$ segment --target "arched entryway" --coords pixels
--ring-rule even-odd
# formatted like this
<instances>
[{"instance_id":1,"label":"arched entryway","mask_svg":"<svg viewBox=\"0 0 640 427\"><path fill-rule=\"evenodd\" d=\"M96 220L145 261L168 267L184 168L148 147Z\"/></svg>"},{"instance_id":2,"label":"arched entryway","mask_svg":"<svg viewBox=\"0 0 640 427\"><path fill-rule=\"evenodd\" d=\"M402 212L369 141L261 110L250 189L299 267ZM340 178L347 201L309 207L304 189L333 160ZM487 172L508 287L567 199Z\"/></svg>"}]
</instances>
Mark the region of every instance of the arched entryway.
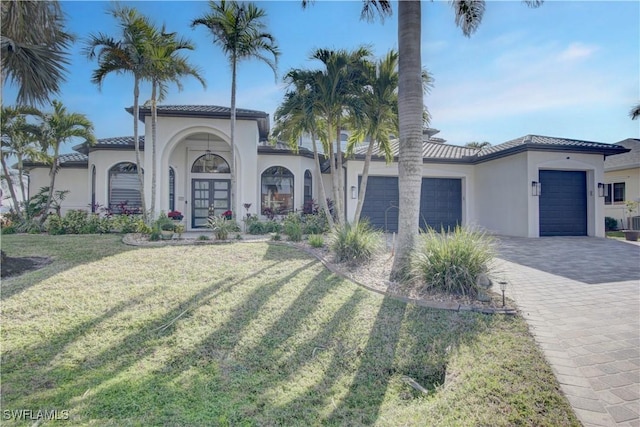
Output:
<instances>
[{"instance_id":1,"label":"arched entryway","mask_svg":"<svg viewBox=\"0 0 640 427\"><path fill-rule=\"evenodd\" d=\"M208 151L207 153L197 158L193 163L191 167L191 198L192 202L191 223L191 228L199 228L206 227L208 217L212 215L216 216L221 215L230 210L230 189L231 184L228 176L230 172L230 167L227 161L222 157Z\"/></svg>"}]
</instances>

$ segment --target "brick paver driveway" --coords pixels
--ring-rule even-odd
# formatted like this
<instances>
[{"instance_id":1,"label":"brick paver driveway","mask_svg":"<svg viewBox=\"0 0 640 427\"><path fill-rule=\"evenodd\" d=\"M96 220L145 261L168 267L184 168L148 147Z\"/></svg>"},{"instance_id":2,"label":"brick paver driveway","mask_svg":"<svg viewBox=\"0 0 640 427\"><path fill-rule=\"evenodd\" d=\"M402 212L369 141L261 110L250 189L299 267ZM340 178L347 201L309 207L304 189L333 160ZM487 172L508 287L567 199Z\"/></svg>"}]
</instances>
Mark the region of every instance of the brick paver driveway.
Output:
<instances>
[{"instance_id":1,"label":"brick paver driveway","mask_svg":"<svg viewBox=\"0 0 640 427\"><path fill-rule=\"evenodd\" d=\"M640 246L612 239L581 237L546 237L538 239L499 237L499 256L495 277L508 281L506 295L516 303L554 371L564 392L584 426L640 426Z\"/></svg>"}]
</instances>

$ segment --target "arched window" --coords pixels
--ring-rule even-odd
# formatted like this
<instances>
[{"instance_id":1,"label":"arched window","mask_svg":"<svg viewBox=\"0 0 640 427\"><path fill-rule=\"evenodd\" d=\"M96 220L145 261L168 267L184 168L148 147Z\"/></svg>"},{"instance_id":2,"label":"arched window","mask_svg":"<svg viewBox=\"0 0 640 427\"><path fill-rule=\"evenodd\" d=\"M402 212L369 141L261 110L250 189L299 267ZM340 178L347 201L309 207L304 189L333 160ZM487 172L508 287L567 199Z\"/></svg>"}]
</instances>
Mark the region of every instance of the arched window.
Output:
<instances>
[{"instance_id":1,"label":"arched window","mask_svg":"<svg viewBox=\"0 0 640 427\"><path fill-rule=\"evenodd\" d=\"M91 212L96 212L96 170L95 165L92 166L91 179Z\"/></svg>"},{"instance_id":2,"label":"arched window","mask_svg":"<svg viewBox=\"0 0 640 427\"><path fill-rule=\"evenodd\" d=\"M139 211L142 205L140 186L137 175L137 168L135 164L130 162L122 162L113 166L109 171L109 207L113 213L123 213L131 211Z\"/></svg>"},{"instance_id":3,"label":"arched window","mask_svg":"<svg viewBox=\"0 0 640 427\"><path fill-rule=\"evenodd\" d=\"M230 173L230 169L229 165L225 159L220 156L210 153L201 156L195 160L192 166L191 173Z\"/></svg>"},{"instance_id":4,"label":"arched window","mask_svg":"<svg viewBox=\"0 0 640 427\"><path fill-rule=\"evenodd\" d=\"M294 210L294 176L289 169L279 166L275 166L267 169L261 174L261 211L263 215L278 214L286 214Z\"/></svg>"},{"instance_id":5,"label":"arched window","mask_svg":"<svg viewBox=\"0 0 640 427\"><path fill-rule=\"evenodd\" d=\"M171 166L169 169L169 210L174 212L175 208L175 172L174 170Z\"/></svg>"},{"instance_id":6,"label":"arched window","mask_svg":"<svg viewBox=\"0 0 640 427\"><path fill-rule=\"evenodd\" d=\"M312 211L313 207L309 205L311 205L313 200L312 187L312 175L310 171L306 169L304 176L304 207L303 209L306 213L309 207Z\"/></svg>"}]
</instances>

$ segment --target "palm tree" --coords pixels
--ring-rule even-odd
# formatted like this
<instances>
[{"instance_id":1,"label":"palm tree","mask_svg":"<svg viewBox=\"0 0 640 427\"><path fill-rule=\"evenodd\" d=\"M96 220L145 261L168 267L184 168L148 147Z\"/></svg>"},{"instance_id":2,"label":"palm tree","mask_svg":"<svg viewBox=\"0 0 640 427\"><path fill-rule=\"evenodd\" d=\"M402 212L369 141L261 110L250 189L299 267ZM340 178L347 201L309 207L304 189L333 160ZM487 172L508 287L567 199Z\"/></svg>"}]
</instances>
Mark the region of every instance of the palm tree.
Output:
<instances>
[{"instance_id":1,"label":"palm tree","mask_svg":"<svg viewBox=\"0 0 640 427\"><path fill-rule=\"evenodd\" d=\"M34 144L34 125L27 122L26 116L30 116L41 117L41 113L38 109L28 106L6 107L3 106L0 113L0 121L2 140L2 151L0 159L2 164L3 170L9 189L15 211L20 218L21 214L21 209L12 178L7 163L7 158L11 156L16 157L17 161L18 177L23 201L27 200L26 191L24 187L23 176L23 161L26 156L35 159L41 158L41 152Z\"/></svg>"},{"instance_id":2,"label":"palm tree","mask_svg":"<svg viewBox=\"0 0 640 427\"><path fill-rule=\"evenodd\" d=\"M640 118L640 104L638 104L632 108L629 113L629 114L632 119L632 120L636 120L639 116Z\"/></svg>"},{"instance_id":3,"label":"palm tree","mask_svg":"<svg viewBox=\"0 0 640 427\"><path fill-rule=\"evenodd\" d=\"M284 78L291 88L285 95L285 99L275 112L273 135L288 142L291 149L298 150L298 140L303 134L307 133L311 136L316 174L319 178L320 204L332 229L334 225L333 217L328 206L324 182L321 178L321 168L317 144L318 135L322 141L328 141L323 132L323 124L315 111L317 103L317 90L313 84L314 78L314 71L292 70ZM328 153L328 149L325 145L324 153Z\"/></svg>"},{"instance_id":4,"label":"palm tree","mask_svg":"<svg viewBox=\"0 0 640 427\"><path fill-rule=\"evenodd\" d=\"M64 16L58 1L39 1L7 0L1 2L0 53L1 67L0 88L6 79L19 86L17 103L35 104L48 102L50 95L59 92L61 83L65 81L66 68L69 63L67 50L75 38L64 30Z\"/></svg>"},{"instance_id":5,"label":"palm tree","mask_svg":"<svg viewBox=\"0 0 640 427\"><path fill-rule=\"evenodd\" d=\"M50 172L49 170L50 182L48 196L43 215L41 219L41 224L45 221L53 200L55 178L59 169L59 163L60 149L63 144L77 138L84 139L89 145L93 145L96 141L93 131L93 125L89 119L83 114L75 113L68 113L66 109L60 101L55 100L52 102L53 112L49 114L44 114L39 134L42 150L48 153L50 165Z\"/></svg>"},{"instance_id":6,"label":"palm tree","mask_svg":"<svg viewBox=\"0 0 640 427\"><path fill-rule=\"evenodd\" d=\"M490 142L486 141L480 142L476 141L472 141L472 142L467 143L466 142L465 147L481 150L492 145Z\"/></svg>"},{"instance_id":7,"label":"palm tree","mask_svg":"<svg viewBox=\"0 0 640 427\"><path fill-rule=\"evenodd\" d=\"M323 118L326 124L327 145L329 154L334 192L334 204L336 212L336 219L339 225L344 222L344 178L342 172L343 161L341 139L341 133L344 117L349 114L359 114L362 105L360 96L366 83L364 76L364 69L367 58L371 56L370 50L364 46L353 51L318 49L310 57L323 63L323 69L314 74L314 85L317 91L316 110ZM336 143L335 152L333 147L334 135Z\"/></svg>"},{"instance_id":8,"label":"palm tree","mask_svg":"<svg viewBox=\"0 0 640 427\"><path fill-rule=\"evenodd\" d=\"M399 157L399 191L400 197L398 243L390 278L396 280L404 278L409 266L410 254L414 247L415 239L419 231L419 196L421 187L422 163L422 129L424 107L422 97L420 72L421 68L421 5L419 0L398 1L399 89L398 93L399 127L400 132ZM451 4L455 13L455 22L462 30L465 36L470 37L479 27L485 8L485 0L453 0ZM377 9L382 17L390 13L391 7L389 1L363 0L362 16L371 19ZM544 0L523 0L529 7L539 7ZM303 7L307 3L303 0Z\"/></svg>"},{"instance_id":9,"label":"palm tree","mask_svg":"<svg viewBox=\"0 0 640 427\"><path fill-rule=\"evenodd\" d=\"M139 86L149 68L148 47L150 42L158 33L148 19L138 13L136 9L117 5L108 12L118 21L122 37L118 40L101 33L90 35L85 50L86 55L91 59L98 59L98 68L92 73L92 82L101 88L104 80L108 74L130 74L134 76L133 101L133 121L135 154L138 180L140 188L142 211L144 220L147 221L146 199L144 192L144 185L140 155L139 133L138 129L139 111Z\"/></svg>"},{"instance_id":10,"label":"palm tree","mask_svg":"<svg viewBox=\"0 0 640 427\"><path fill-rule=\"evenodd\" d=\"M352 116L354 120L352 125L353 131L350 136L348 150L350 155L354 150L356 145L368 136L370 138L365 158L354 220L355 223L359 221L366 193L369 170L373 149L377 143L380 150L385 153L387 164L393 160L390 144L389 135L398 135L398 114L397 105L398 73L397 69L398 63L398 52L391 51L376 63L367 63L365 69L365 76L367 83L364 94L362 95L363 107L361 116ZM427 71L423 69L423 92L427 92L432 85L432 79ZM424 115L424 122L428 124L428 113L425 108Z\"/></svg>"},{"instance_id":11,"label":"palm tree","mask_svg":"<svg viewBox=\"0 0 640 427\"><path fill-rule=\"evenodd\" d=\"M213 37L213 42L221 48L227 57L231 66L232 75L231 96L230 144L231 148L231 189L230 200L232 209L235 209L236 176L235 159L236 94L237 65L239 61L247 59L257 59L267 64L273 71L275 76L277 72L277 60L280 52L273 36L265 30L266 26L264 22L266 12L252 3L227 2L223 0L217 2L210 0L209 4L210 12L192 21L192 28L201 25L207 28Z\"/></svg>"},{"instance_id":12,"label":"palm tree","mask_svg":"<svg viewBox=\"0 0 640 427\"><path fill-rule=\"evenodd\" d=\"M166 33L163 27L161 33L157 35L156 40L149 44L148 49L149 61L148 68L145 72L145 77L151 80L152 88L151 101L150 99L152 122L152 146L151 153L152 163L151 212L155 216L156 200L156 157L157 135L157 103L162 101L165 97L167 92L167 82L174 82L180 91L183 88L179 78L190 75L198 79L206 89L206 83L197 69L189 64L187 58L179 54L182 49L193 50L194 46L188 39L176 38L176 33Z\"/></svg>"}]
</instances>

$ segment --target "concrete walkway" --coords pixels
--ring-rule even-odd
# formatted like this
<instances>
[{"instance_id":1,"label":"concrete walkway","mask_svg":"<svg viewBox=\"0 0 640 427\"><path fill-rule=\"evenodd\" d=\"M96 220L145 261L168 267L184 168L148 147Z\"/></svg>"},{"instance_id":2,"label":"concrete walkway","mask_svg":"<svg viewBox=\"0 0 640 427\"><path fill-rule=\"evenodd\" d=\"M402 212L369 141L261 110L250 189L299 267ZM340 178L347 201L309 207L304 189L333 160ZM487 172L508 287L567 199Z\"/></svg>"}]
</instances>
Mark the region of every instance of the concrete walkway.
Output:
<instances>
[{"instance_id":1,"label":"concrete walkway","mask_svg":"<svg viewBox=\"0 0 640 427\"><path fill-rule=\"evenodd\" d=\"M555 373L563 391L584 426L640 426L640 245L612 239L580 237L551 237L535 239L499 237L500 247L496 278L508 281L506 296L515 301Z\"/></svg>"}]
</instances>

